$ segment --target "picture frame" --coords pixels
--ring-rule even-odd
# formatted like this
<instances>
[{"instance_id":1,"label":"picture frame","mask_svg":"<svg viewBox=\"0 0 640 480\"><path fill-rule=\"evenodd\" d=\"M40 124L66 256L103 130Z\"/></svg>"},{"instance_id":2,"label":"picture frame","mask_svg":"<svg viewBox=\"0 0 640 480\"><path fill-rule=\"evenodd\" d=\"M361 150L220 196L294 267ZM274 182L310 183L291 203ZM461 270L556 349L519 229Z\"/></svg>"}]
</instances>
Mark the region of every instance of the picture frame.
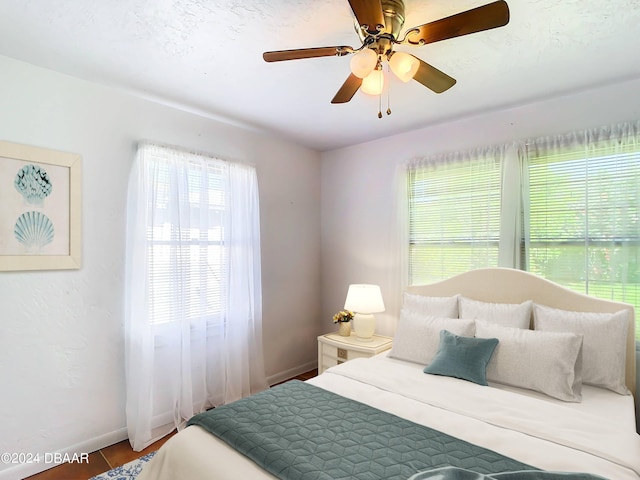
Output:
<instances>
[{"instance_id":1,"label":"picture frame","mask_svg":"<svg viewBox=\"0 0 640 480\"><path fill-rule=\"evenodd\" d=\"M0 271L56 270L81 269L81 156L77 154L0 141Z\"/></svg>"}]
</instances>

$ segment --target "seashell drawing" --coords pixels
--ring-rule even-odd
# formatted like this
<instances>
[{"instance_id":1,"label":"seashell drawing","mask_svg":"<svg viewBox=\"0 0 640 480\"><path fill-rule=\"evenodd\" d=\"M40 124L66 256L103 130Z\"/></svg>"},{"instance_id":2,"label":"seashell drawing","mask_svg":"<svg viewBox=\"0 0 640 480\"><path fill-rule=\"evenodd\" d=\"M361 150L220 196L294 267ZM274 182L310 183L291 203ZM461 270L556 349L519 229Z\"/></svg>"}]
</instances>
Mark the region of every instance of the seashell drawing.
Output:
<instances>
[{"instance_id":1,"label":"seashell drawing","mask_svg":"<svg viewBox=\"0 0 640 480\"><path fill-rule=\"evenodd\" d=\"M42 167L32 164L28 164L21 168L15 176L14 185L16 189L25 199L30 204L42 204L45 198L51 193L52 185L47 173Z\"/></svg>"},{"instance_id":2,"label":"seashell drawing","mask_svg":"<svg viewBox=\"0 0 640 480\"><path fill-rule=\"evenodd\" d=\"M17 220L14 227L14 235L17 240L29 249L40 249L52 241L54 237L54 226L50 219L42 213L37 211L31 211L22 214Z\"/></svg>"}]
</instances>

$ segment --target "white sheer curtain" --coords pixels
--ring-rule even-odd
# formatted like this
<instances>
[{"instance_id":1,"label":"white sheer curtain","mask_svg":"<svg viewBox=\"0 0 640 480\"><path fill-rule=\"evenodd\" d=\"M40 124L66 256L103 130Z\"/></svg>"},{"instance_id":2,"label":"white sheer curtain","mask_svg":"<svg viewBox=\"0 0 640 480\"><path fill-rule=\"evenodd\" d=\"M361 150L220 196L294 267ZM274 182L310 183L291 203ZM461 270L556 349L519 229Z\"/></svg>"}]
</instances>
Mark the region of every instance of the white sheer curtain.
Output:
<instances>
[{"instance_id":1,"label":"white sheer curtain","mask_svg":"<svg viewBox=\"0 0 640 480\"><path fill-rule=\"evenodd\" d=\"M125 320L126 416L130 443L137 452L181 425L193 415L209 407L230 402L267 388L262 351L262 330L259 213L257 178L254 167L219 160L201 155L156 145L141 144L131 174L128 194L125 299Z\"/></svg>"},{"instance_id":2,"label":"white sheer curtain","mask_svg":"<svg viewBox=\"0 0 640 480\"><path fill-rule=\"evenodd\" d=\"M385 313L376 315L378 319L382 318L381 330L391 335L395 331L396 321L399 317L402 304L402 298L403 292L409 281L409 220L408 181L408 170L406 162L395 165L394 176L394 189L396 200L395 210L392 216L393 227L389 229L389 243L390 247L388 262L389 266L386 284L382 287L385 294Z\"/></svg>"},{"instance_id":3,"label":"white sheer curtain","mask_svg":"<svg viewBox=\"0 0 640 480\"><path fill-rule=\"evenodd\" d=\"M515 143L505 148L505 154L501 160L501 205L499 253L497 266L527 270L527 257L529 249L529 181L526 154L523 143Z\"/></svg>"}]
</instances>

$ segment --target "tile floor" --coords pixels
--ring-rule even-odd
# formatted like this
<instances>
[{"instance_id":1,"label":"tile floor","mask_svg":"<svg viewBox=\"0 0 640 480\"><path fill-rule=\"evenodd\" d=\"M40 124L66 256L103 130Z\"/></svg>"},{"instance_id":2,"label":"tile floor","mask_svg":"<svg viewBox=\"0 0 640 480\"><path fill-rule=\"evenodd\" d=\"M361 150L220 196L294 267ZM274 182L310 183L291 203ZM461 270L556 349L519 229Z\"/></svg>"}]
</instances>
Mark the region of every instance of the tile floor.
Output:
<instances>
[{"instance_id":1,"label":"tile floor","mask_svg":"<svg viewBox=\"0 0 640 480\"><path fill-rule=\"evenodd\" d=\"M132 450L128 440L123 441L89 454L89 463L66 463L29 477L24 480L87 480L91 477L102 473L111 469L129 462L143 455L156 450L171 437L168 436L151 445L141 452L136 452ZM294 377L295 379L304 380L317 376L317 370L313 370Z\"/></svg>"}]
</instances>

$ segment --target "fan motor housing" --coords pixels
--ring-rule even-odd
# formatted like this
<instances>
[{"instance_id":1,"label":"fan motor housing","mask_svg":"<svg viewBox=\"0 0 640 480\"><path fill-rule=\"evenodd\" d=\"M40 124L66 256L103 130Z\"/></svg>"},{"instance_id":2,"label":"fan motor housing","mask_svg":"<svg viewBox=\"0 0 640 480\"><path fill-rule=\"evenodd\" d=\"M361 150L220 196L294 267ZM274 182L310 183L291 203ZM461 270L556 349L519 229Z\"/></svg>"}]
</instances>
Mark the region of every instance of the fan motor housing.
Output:
<instances>
[{"instance_id":1,"label":"fan motor housing","mask_svg":"<svg viewBox=\"0 0 640 480\"><path fill-rule=\"evenodd\" d=\"M385 16L385 27L384 32L393 35L394 39L397 39L399 35L405 20L405 8L402 0L382 0L381 2L384 18Z\"/></svg>"},{"instance_id":2,"label":"fan motor housing","mask_svg":"<svg viewBox=\"0 0 640 480\"><path fill-rule=\"evenodd\" d=\"M359 25L357 19L354 19L355 28L360 38L361 42L366 43L365 40L369 37L376 37L377 35L384 34L393 36L394 41L399 35L405 20L405 8L403 0L382 0L381 3L383 14L385 21L385 28L376 35L373 35L369 33ZM377 50L384 50L384 48L373 48Z\"/></svg>"}]
</instances>

